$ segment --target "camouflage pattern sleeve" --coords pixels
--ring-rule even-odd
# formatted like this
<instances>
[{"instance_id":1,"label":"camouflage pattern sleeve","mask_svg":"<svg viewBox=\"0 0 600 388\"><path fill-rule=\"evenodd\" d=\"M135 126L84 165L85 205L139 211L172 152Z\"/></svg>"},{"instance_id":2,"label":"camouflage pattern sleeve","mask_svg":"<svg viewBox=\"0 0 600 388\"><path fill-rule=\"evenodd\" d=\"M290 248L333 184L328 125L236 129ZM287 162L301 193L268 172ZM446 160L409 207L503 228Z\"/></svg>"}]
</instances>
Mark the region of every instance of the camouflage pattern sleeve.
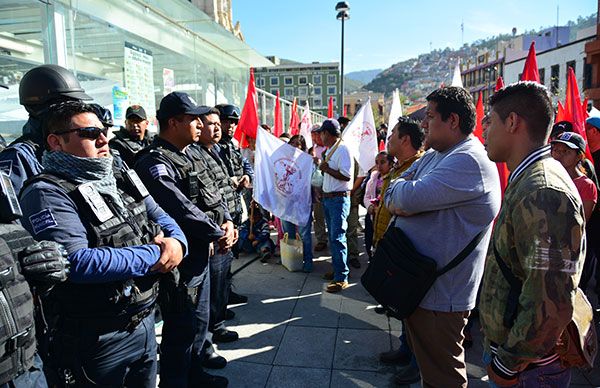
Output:
<instances>
[{"instance_id":1,"label":"camouflage pattern sleeve","mask_svg":"<svg viewBox=\"0 0 600 388\"><path fill-rule=\"evenodd\" d=\"M523 285L516 319L505 342L498 350L497 358L509 371L521 371L532 361L553 353L558 338L572 318L574 298L585 256L585 243L583 209L579 200L568 192L551 188L544 188L527 194L513 209L511 218L514 242L510 248L518 261L513 268L515 275L521 278Z\"/></svg>"}]
</instances>

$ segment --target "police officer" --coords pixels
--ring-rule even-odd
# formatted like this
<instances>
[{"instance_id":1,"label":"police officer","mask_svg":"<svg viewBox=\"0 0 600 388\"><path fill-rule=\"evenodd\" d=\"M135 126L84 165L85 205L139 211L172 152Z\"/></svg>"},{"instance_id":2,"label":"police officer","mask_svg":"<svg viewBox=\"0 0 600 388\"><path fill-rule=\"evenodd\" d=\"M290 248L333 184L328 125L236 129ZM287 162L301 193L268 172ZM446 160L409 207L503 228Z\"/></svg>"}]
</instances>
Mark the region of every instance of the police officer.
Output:
<instances>
[{"instance_id":1,"label":"police officer","mask_svg":"<svg viewBox=\"0 0 600 388\"><path fill-rule=\"evenodd\" d=\"M66 280L68 271L68 263L64 249L56 243L47 241L37 243L25 229L14 222L22 215L18 200L8 176L0 172L0 285L0 315L5 318L0 323L0 382L0 388L17 387L15 388L48 387L42 368L42 362L36 351L33 296L30 287L39 293L45 293L54 285Z\"/></svg>"},{"instance_id":2,"label":"police officer","mask_svg":"<svg viewBox=\"0 0 600 388\"><path fill-rule=\"evenodd\" d=\"M190 253L179 268L181 276L177 282L161 285L161 309L164 323L162 331L160 387L194 387L198 386L223 387L229 383L225 377L208 375L202 368L203 357L202 348L206 338L209 320L210 278L208 262L211 246L217 251L230 249L235 240L233 226L218 190L208 185L202 174L206 172L204 167L196 164L190 154L189 146L198 141L203 124L199 116L208 113L206 108L197 106L190 96L181 92L172 92L162 99L157 115L160 131L151 146L138 154L135 168L150 192L161 206L181 225L190 243Z\"/></svg>"},{"instance_id":3,"label":"police officer","mask_svg":"<svg viewBox=\"0 0 600 388\"><path fill-rule=\"evenodd\" d=\"M254 172L251 164L247 159L243 157L238 146L234 143L233 138L240 116L240 111L239 107L229 104L220 104L215 106L219 111L221 126L221 138L218 142L218 147L215 147L221 159L224 163L233 185L241 201L244 201L244 194L250 194L248 190L251 186ZM240 295L230 290L229 299L229 304L246 303L248 299L246 296ZM234 217L234 222L237 226L241 224L241 210L238 217ZM237 245L234 249L234 254L237 258ZM247 203L249 203L251 195L248 195Z\"/></svg>"},{"instance_id":4,"label":"police officer","mask_svg":"<svg viewBox=\"0 0 600 388\"><path fill-rule=\"evenodd\" d=\"M87 386L91 385L114 386L156 387L157 361L153 310L158 291L158 274L171 272L180 262L187 245L185 236L175 222L154 201L133 171L123 171L123 181L117 181L113 174L113 162L108 147L107 132L90 106L80 101L68 101L54 106L47 119L45 130L48 151L43 153L42 164L45 172L25 182L20 198L23 211L22 225L37 239L51 240L63 244L68 253L71 269L68 281L55 287L47 297L46 310L54 323L50 344L50 369L56 372L60 383L67 386Z\"/></svg>"},{"instance_id":5,"label":"police officer","mask_svg":"<svg viewBox=\"0 0 600 388\"><path fill-rule=\"evenodd\" d=\"M126 111L125 127L121 127L119 131L115 132L113 137L109 143L110 149L118 151L124 162L129 166L133 166L136 154L141 150L151 144L151 138L147 132L149 122L145 111L143 107L139 105L131 105Z\"/></svg>"},{"instance_id":6,"label":"police officer","mask_svg":"<svg viewBox=\"0 0 600 388\"><path fill-rule=\"evenodd\" d=\"M221 130L219 116L219 111L215 108L206 107L207 113L200 116L203 125L199 141L190 147L190 151L195 160L205 166L207 183L216 185L233 220L240 220L240 199L236 192L232 182L229 178L226 168L217 151L217 144L221 136ZM209 335L204 346L206 353L205 365L220 367L225 367L225 358L218 358L214 352L212 342L232 342L238 339L238 333L228 330L225 325L228 298L230 290L230 283L228 278L234 253L230 250L216 252L209 260L210 268L211 288Z\"/></svg>"},{"instance_id":7,"label":"police officer","mask_svg":"<svg viewBox=\"0 0 600 388\"><path fill-rule=\"evenodd\" d=\"M5 150L0 153L0 169L8 174L13 184L15 191L19 193L25 181L32 176L41 172L41 158L44 148L44 140L42 126L49 107L53 104L63 101L72 100L91 100L80 85L77 79L68 69L55 65L42 65L29 70L23 77L19 86L19 94L20 104L24 106L29 114L29 118L23 128L23 135L10 144Z\"/></svg>"}]
</instances>

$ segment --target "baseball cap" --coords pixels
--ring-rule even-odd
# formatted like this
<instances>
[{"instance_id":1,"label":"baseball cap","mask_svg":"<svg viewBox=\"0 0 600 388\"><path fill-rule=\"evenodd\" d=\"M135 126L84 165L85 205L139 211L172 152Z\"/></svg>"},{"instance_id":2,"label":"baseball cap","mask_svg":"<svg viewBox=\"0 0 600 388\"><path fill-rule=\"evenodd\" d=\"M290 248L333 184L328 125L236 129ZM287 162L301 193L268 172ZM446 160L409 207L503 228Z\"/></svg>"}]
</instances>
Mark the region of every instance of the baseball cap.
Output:
<instances>
[{"instance_id":1,"label":"baseball cap","mask_svg":"<svg viewBox=\"0 0 600 388\"><path fill-rule=\"evenodd\" d=\"M334 119L325 119L319 129L313 131L317 132L321 132L326 131L333 135L337 135L336 136L340 134L340 125L338 121Z\"/></svg>"},{"instance_id":2,"label":"baseball cap","mask_svg":"<svg viewBox=\"0 0 600 388\"><path fill-rule=\"evenodd\" d=\"M589 117L586 121L586 123L600 129L600 117Z\"/></svg>"},{"instance_id":3,"label":"baseball cap","mask_svg":"<svg viewBox=\"0 0 600 388\"><path fill-rule=\"evenodd\" d=\"M138 117L139 119L146 120L147 116L145 111L143 107L139 105L133 105L129 107L128 107L126 111L126 116L125 114L126 119L129 119L133 117Z\"/></svg>"},{"instance_id":4,"label":"baseball cap","mask_svg":"<svg viewBox=\"0 0 600 388\"><path fill-rule=\"evenodd\" d=\"M164 119L168 119L180 114L199 115L198 116L206 114L210 112L211 108L206 106L198 106L194 100L187 93L181 92L172 92L167 95L161 100L159 109L157 112L157 117L159 120Z\"/></svg>"},{"instance_id":5,"label":"baseball cap","mask_svg":"<svg viewBox=\"0 0 600 388\"><path fill-rule=\"evenodd\" d=\"M551 142L553 144L558 143L562 143L568 146L569 148L581 151L581 152L585 152L586 148L586 143L583 137L577 133L571 132L563 132L560 136Z\"/></svg>"}]
</instances>

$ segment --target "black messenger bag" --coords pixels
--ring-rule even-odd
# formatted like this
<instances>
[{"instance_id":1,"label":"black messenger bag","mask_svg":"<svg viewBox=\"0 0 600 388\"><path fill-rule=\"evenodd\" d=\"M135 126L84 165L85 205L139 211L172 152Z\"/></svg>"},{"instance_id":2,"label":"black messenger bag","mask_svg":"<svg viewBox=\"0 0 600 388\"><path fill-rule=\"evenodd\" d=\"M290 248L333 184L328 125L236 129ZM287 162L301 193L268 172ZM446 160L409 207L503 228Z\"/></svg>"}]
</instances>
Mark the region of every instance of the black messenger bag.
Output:
<instances>
[{"instance_id":1,"label":"black messenger bag","mask_svg":"<svg viewBox=\"0 0 600 388\"><path fill-rule=\"evenodd\" d=\"M478 234L474 238L453 260L440 270L437 269L437 264L432 258L420 254L406 235L400 228L390 226L378 244L374 255L367 269L361 278L361 282L364 287L374 298L380 304L389 311L391 315L399 319L404 319L411 315L416 309L437 278L459 265L477 246L485 234L485 229Z\"/></svg>"}]
</instances>

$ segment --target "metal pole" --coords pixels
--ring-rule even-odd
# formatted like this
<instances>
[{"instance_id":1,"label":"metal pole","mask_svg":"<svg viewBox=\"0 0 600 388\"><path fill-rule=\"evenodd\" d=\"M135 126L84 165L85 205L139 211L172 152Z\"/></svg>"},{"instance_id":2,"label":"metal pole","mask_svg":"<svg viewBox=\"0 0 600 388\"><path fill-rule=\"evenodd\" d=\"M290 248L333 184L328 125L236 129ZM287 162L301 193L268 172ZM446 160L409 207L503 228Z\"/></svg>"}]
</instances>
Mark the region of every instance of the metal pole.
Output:
<instances>
[{"instance_id":1,"label":"metal pole","mask_svg":"<svg viewBox=\"0 0 600 388\"><path fill-rule=\"evenodd\" d=\"M340 101L338 111L338 116L343 116L344 98L344 80L343 76L344 72L344 21L345 17L342 15L341 22L342 26L341 33L341 59L340 82Z\"/></svg>"}]
</instances>

